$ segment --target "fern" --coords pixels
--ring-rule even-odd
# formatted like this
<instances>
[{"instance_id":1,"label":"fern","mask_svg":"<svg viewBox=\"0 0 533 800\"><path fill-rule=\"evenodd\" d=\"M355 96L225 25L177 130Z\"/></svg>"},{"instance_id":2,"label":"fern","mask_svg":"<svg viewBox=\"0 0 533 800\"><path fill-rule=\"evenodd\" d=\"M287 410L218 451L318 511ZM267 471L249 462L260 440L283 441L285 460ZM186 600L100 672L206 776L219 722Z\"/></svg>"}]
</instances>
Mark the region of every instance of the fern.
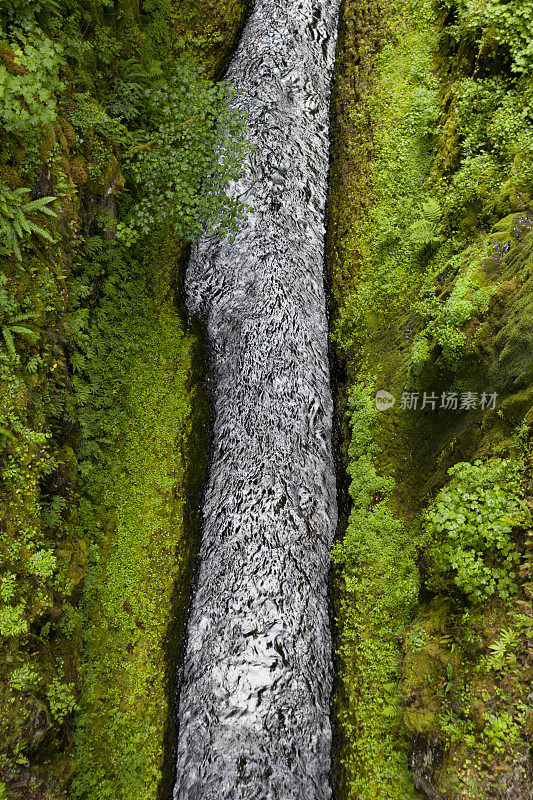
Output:
<instances>
[{"instance_id":1,"label":"fern","mask_svg":"<svg viewBox=\"0 0 533 800\"><path fill-rule=\"evenodd\" d=\"M50 241L54 241L49 231L43 228L28 218L29 214L41 213L54 217L58 215L47 206L57 198L53 197L45 197L24 203L24 197L30 191L27 187L12 190L4 184L0 184L0 253L4 255L14 254L19 261L22 259L19 243L26 235L37 234Z\"/></svg>"},{"instance_id":2,"label":"fern","mask_svg":"<svg viewBox=\"0 0 533 800\"><path fill-rule=\"evenodd\" d=\"M38 340L38 333L27 325L19 324L35 317L30 313L15 315L10 320L5 322L1 327L3 337L8 351L14 360L17 358L17 354L15 344L14 334L21 337L30 343L35 344Z\"/></svg>"},{"instance_id":3,"label":"fern","mask_svg":"<svg viewBox=\"0 0 533 800\"><path fill-rule=\"evenodd\" d=\"M142 109L146 88L149 83L150 77L142 65L134 57L117 63L117 69L118 75L115 81L114 90L107 104L110 116L130 120L137 118Z\"/></svg>"},{"instance_id":4,"label":"fern","mask_svg":"<svg viewBox=\"0 0 533 800\"><path fill-rule=\"evenodd\" d=\"M36 372L42 360L41 356L36 355L30 358L26 366L26 369L29 374L32 374Z\"/></svg>"},{"instance_id":5,"label":"fern","mask_svg":"<svg viewBox=\"0 0 533 800\"><path fill-rule=\"evenodd\" d=\"M424 247L431 244L438 244L442 239L436 235L436 228L441 217L441 212L440 207L437 201L432 198L422 204L422 217L414 222L409 229L411 242L418 247Z\"/></svg>"},{"instance_id":6,"label":"fern","mask_svg":"<svg viewBox=\"0 0 533 800\"><path fill-rule=\"evenodd\" d=\"M499 637L489 648L491 655L487 661L487 667L496 671L500 671L506 666L513 666L516 662L516 658L513 653L507 652L517 647L519 639L516 631L511 628L507 628L501 633Z\"/></svg>"},{"instance_id":7,"label":"fern","mask_svg":"<svg viewBox=\"0 0 533 800\"><path fill-rule=\"evenodd\" d=\"M434 225L438 223L441 217L441 210L439 205L437 201L431 198L422 205L422 212L423 216L426 220Z\"/></svg>"},{"instance_id":8,"label":"fern","mask_svg":"<svg viewBox=\"0 0 533 800\"><path fill-rule=\"evenodd\" d=\"M64 497L56 495L47 507L43 508L42 513L42 522L48 527L54 527L60 524L62 517L62 513L67 507L67 503Z\"/></svg>"},{"instance_id":9,"label":"fern","mask_svg":"<svg viewBox=\"0 0 533 800\"><path fill-rule=\"evenodd\" d=\"M434 227L427 219L419 219L411 225L409 229L410 233L410 237L413 244L421 246L426 246L433 242L434 238Z\"/></svg>"}]
</instances>

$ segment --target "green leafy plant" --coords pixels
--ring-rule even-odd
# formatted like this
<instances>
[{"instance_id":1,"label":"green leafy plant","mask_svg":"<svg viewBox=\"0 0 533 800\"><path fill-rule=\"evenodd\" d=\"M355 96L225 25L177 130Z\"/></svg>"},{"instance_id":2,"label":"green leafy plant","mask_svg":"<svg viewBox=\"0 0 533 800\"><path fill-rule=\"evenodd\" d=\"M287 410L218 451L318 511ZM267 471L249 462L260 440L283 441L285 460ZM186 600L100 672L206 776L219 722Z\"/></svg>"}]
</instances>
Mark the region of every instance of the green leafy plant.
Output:
<instances>
[{"instance_id":1,"label":"green leafy plant","mask_svg":"<svg viewBox=\"0 0 533 800\"><path fill-rule=\"evenodd\" d=\"M9 679L11 686L18 691L23 691L34 686L36 684L38 677L36 670L30 664L26 663L11 672Z\"/></svg>"},{"instance_id":2,"label":"green leafy plant","mask_svg":"<svg viewBox=\"0 0 533 800\"><path fill-rule=\"evenodd\" d=\"M11 52L13 65L11 73L4 63L0 63L0 119L5 130L19 136L25 136L41 128L50 126L56 121L56 95L65 87L60 77L60 71L63 65L62 47L46 36L40 28L28 23L27 30L17 27L9 40L4 36L0 36L0 47Z\"/></svg>"},{"instance_id":3,"label":"green leafy plant","mask_svg":"<svg viewBox=\"0 0 533 800\"><path fill-rule=\"evenodd\" d=\"M62 722L66 716L76 708L75 689L75 684L65 682L58 677L56 677L51 684L48 685L46 692L51 714L56 721Z\"/></svg>"},{"instance_id":4,"label":"green leafy plant","mask_svg":"<svg viewBox=\"0 0 533 800\"><path fill-rule=\"evenodd\" d=\"M33 329L24 324L27 320L35 318L33 313L26 313L13 316L3 322L1 326L2 334L9 354L13 359L17 359L17 354L14 337L19 336L31 343L35 343L38 339L38 333Z\"/></svg>"},{"instance_id":5,"label":"green leafy plant","mask_svg":"<svg viewBox=\"0 0 533 800\"><path fill-rule=\"evenodd\" d=\"M459 462L450 469L451 481L439 494L425 515L425 531L424 541L433 543L428 558L431 563L430 582L435 586L455 586L470 602L478 602L496 594L506 600L518 589L514 572L520 556L510 533L529 519L529 511L521 496L520 478L521 474L520 464L509 460L493 459L485 463L478 460L473 463Z\"/></svg>"},{"instance_id":6,"label":"green leafy plant","mask_svg":"<svg viewBox=\"0 0 533 800\"><path fill-rule=\"evenodd\" d=\"M13 573L7 572L0 578L0 597L4 603L8 603L15 597L16 581L16 575Z\"/></svg>"},{"instance_id":7,"label":"green leafy plant","mask_svg":"<svg viewBox=\"0 0 533 800\"><path fill-rule=\"evenodd\" d=\"M52 552L42 549L33 553L29 559L28 568L30 573L40 577L43 581L52 576L56 570L57 564L57 559Z\"/></svg>"},{"instance_id":8,"label":"green leafy plant","mask_svg":"<svg viewBox=\"0 0 533 800\"><path fill-rule=\"evenodd\" d=\"M429 245L437 244L442 241L442 237L438 235L438 225L441 218L441 212L439 204L435 199L430 199L422 205L422 213L420 218L410 225L409 231L412 243L418 247L425 247Z\"/></svg>"},{"instance_id":9,"label":"green leafy plant","mask_svg":"<svg viewBox=\"0 0 533 800\"><path fill-rule=\"evenodd\" d=\"M34 233L48 240L53 241L52 234L30 219L28 215L41 213L53 217L57 216L55 212L47 206L57 198L49 196L26 202L24 197L31 191L27 188L12 189L0 182L0 253L4 255L14 254L18 260L22 260L19 242L25 236Z\"/></svg>"},{"instance_id":10,"label":"green leafy plant","mask_svg":"<svg viewBox=\"0 0 533 800\"><path fill-rule=\"evenodd\" d=\"M47 506L43 506L42 519L43 523L49 527L53 527L59 524L61 520L61 514L67 507L67 503L64 497L60 495L56 495Z\"/></svg>"},{"instance_id":11,"label":"green leafy plant","mask_svg":"<svg viewBox=\"0 0 533 800\"><path fill-rule=\"evenodd\" d=\"M229 114L225 94L196 67L172 70L183 27L175 23L179 4L164 0L140 4L43 0L0 0L0 251L6 275L0 274L0 519L0 636L10 655L0 673L0 777L13 785L36 744L23 734L28 714L48 700L46 757L36 756L31 792L62 797L71 774L84 798L152 797L161 781L168 700L163 641L168 619L176 618L175 587L185 596L192 546L185 500L189 483L189 437L194 471L198 471L194 430L200 402L196 334L182 324L172 301L183 244L167 223L167 211L174 208L183 233L193 236L211 212L213 223L224 228L224 179L231 174L243 141L238 115ZM223 19L223 49L227 50L245 0L237 0L212 17L216 29ZM75 744L69 715L83 683L86 694L78 720ZM72 682L79 669L83 639L87 669L77 688ZM33 199L44 183L61 201ZM107 202L114 224L106 230L98 209ZM118 531L112 534L107 523L110 508L117 509ZM211 10L193 11L200 31ZM46 245L57 226L62 232L56 249ZM138 704L146 710L147 725L138 729ZM166 99L184 112L175 121ZM209 71L222 64L216 52L209 62ZM146 215L142 225L137 211L144 199ZM105 537L115 555L99 549ZM61 214L60 225L52 223L53 207ZM165 497L150 490L155 478ZM134 616L124 609L125 599L135 608ZM131 163L141 164L139 181ZM86 592L80 604L80 593L86 576Z\"/></svg>"},{"instance_id":12,"label":"green leafy plant","mask_svg":"<svg viewBox=\"0 0 533 800\"><path fill-rule=\"evenodd\" d=\"M394 490L394 480L377 469L379 449L372 435L378 414L375 404L375 382L369 375L364 382L353 387L348 399L351 438L349 446L350 494L353 502L347 527L342 540L335 542L332 552L335 567L342 575L342 591L339 612L339 661L342 665L343 690L353 703L352 713L344 706L339 717L347 733L347 746L342 763L358 796L371 799L364 783L386 787L387 796L410 797L410 778L407 765L395 743L399 712L397 686L401 656L397 642L398 632L408 625L418 590L418 577L407 532L399 518L395 516L388 502ZM408 641L415 651L426 646L427 635L423 628L414 627Z\"/></svg>"},{"instance_id":13,"label":"green leafy plant","mask_svg":"<svg viewBox=\"0 0 533 800\"><path fill-rule=\"evenodd\" d=\"M24 603L20 603L15 606L7 605L0 608L0 636L5 637L15 637L27 632L29 627L28 620L25 613L26 609Z\"/></svg>"},{"instance_id":14,"label":"green leafy plant","mask_svg":"<svg viewBox=\"0 0 533 800\"><path fill-rule=\"evenodd\" d=\"M503 712L499 714L491 714L487 715L487 721L483 731L483 734L488 744L496 754L502 754L508 749L512 749L519 735L519 725L508 712Z\"/></svg>"},{"instance_id":15,"label":"green leafy plant","mask_svg":"<svg viewBox=\"0 0 533 800\"><path fill-rule=\"evenodd\" d=\"M418 335L414 338L410 356L411 360L413 374L418 375L422 370L430 355L430 345L427 335L423 334L416 334Z\"/></svg>"},{"instance_id":16,"label":"green leafy plant","mask_svg":"<svg viewBox=\"0 0 533 800\"><path fill-rule=\"evenodd\" d=\"M145 98L145 94L150 83L150 76L143 66L134 57L117 62L117 75L113 84L113 89L107 103L108 110L111 117L116 117L125 121L137 120L142 111Z\"/></svg>"},{"instance_id":17,"label":"green leafy plant","mask_svg":"<svg viewBox=\"0 0 533 800\"><path fill-rule=\"evenodd\" d=\"M175 63L172 75L165 82L146 92L147 112L152 128L133 135L129 156L129 171L141 194L141 199L134 205L128 225L145 233L167 221L173 225L177 235L190 241L205 232L226 235L237 230L238 220L245 214L242 205L227 196L225 191L228 181L236 176L242 168L243 158L248 148L245 138L245 125L242 115L226 104L232 92L223 84L215 84L206 80L201 70L191 62L183 59Z\"/></svg>"},{"instance_id":18,"label":"green leafy plant","mask_svg":"<svg viewBox=\"0 0 533 800\"><path fill-rule=\"evenodd\" d=\"M419 625L413 625L409 631L408 640L409 646L414 653L421 652L429 641L429 636L426 630Z\"/></svg>"},{"instance_id":19,"label":"green leafy plant","mask_svg":"<svg viewBox=\"0 0 533 800\"><path fill-rule=\"evenodd\" d=\"M491 644L489 648L490 652L490 656L487 661L487 667L496 671L501 671L504 667L516 665L516 658L511 651L519 644L519 637L516 631L511 628L506 628L500 635L496 641Z\"/></svg>"},{"instance_id":20,"label":"green leafy plant","mask_svg":"<svg viewBox=\"0 0 533 800\"><path fill-rule=\"evenodd\" d=\"M474 20L482 27L487 36L492 36L496 42L508 47L512 58L512 67L515 72L522 73L533 66L533 41L531 35L533 23L533 0L523 0L519 3L510 3L503 0L490 0L480 7L480 3L470 0L468 6L472 11Z\"/></svg>"},{"instance_id":21,"label":"green leafy plant","mask_svg":"<svg viewBox=\"0 0 533 800\"><path fill-rule=\"evenodd\" d=\"M67 115L70 122L79 134L79 140L82 144L86 136L92 143L92 147L97 146L92 141L95 133L101 148L103 143L107 144L110 153L109 144L116 145L127 143L127 130L120 120L109 114L104 106L89 92L74 92L72 105L68 110ZM92 152L91 161L95 161L95 154Z\"/></svg>"},{"instance_id":22,"label":"green leafy plant","mask_svg":"<svg viewBox=\"0 0 533 800\"><path fill-rule=\"evenodd\" d=\"M452 665L448 664L446 668L446 681L444 687L444 693L447 694L453 687L455 680L455 672Z\"/></svg>"},{"instance_id":23,"label":"green leafy plant","mask_svg":"<svg viewBox=\"0 0 533 800\"><path fill-rule=\"evenodd\" d=\"M455 280L451 294L444 301L432 296L419 301L416 305L417 311L429 320L424 329L414 339L411 351L411 358L413 374L419 374L428 358L431 351L431 344L435 343L441 347L444 360L452 367L456 367L462 355L466 341L466 334L463 329L467 322L476 314L481 315L486 312L490 299L497 290L497 286L480 286L477 274L480 257L473 246L465 252L464 258L468 259L471 253L472 259ZM457 258L451 258L447 265L449 269L457 268Z\"/></svg>"},{"instance_id":24,"label":"green leafy plant","mask_svg":"<svg viewBox=\"0 0 533 800\"><path fill-rule=\"evenodd\" d=\"M511 618L512 624L502 630L496 639L489 647L490 654L486 659L486 666L487 670L494 670L498 672L505 670L513 670L517 665L517 658L516 651L520 644L526 642L530 638L533 627L533 618L528 614L514 613Z\"/></svg>"}]
</instances>

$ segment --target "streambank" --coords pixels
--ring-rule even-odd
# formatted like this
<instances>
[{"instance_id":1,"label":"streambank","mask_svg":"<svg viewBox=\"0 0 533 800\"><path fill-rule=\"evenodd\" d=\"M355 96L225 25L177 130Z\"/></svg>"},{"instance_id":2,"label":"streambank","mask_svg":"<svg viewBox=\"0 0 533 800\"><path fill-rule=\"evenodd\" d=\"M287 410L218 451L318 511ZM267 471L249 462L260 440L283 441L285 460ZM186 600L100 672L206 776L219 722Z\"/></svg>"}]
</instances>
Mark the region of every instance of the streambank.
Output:
<instances>
[{"instance_id":1,"label":"streambank","mask_svg":"<svg viewBox=\"0 0 533 800\"><path fill-rule=\"evenodd\" d=\"M204 388L206 348L203 326L190 320L183 302L183 279L189 248L168 228L151 237L144 247L138 268L134 261L120 278L127 290L112 307L120 310L120 323L104 302L94 313L94 326L105 350L120 346L122 338L128 340L128 357L105 371L106 379L122 388L121 412L114 417L115 447L107 451L97 481L90 486L93 509L87 524L94 538L82 602L84 609L84 684L76 720L75 742L78 765L70 784L72 797L147 800L169 797L174 779L176 670L189 603L191 580L199 543L199 506L207 459L209 410ZM228 3L182 3L175 32L210 77L218 76L225 68L246 13L247 0Z\"/></svg>"},{"instance_id":2,"label":"streambank","mask_svg":"<svg viewBox=\"0 0 533 800\"><path fill-rule=\"evenodd\" d=\"M336 414L342 440L340 455L351 483L349 506L341 518L340 541L334 546L338 676L336 722L339 745L335 771L340 800L531 797L531 681L531 433L533 396L531 302L532 192L529 150L531 66L520 58L524 44L516 28L492 38L494 5L473 10L467 2L403 4L401 10L388 3L346 1L342 5L333 99L332 169L328 207L328 266L332 292L332 342L346 372L346 383L336 396ZM377 408L376 392L384 392Z\"/></svg>"},{"instance_id":3,"label":"streambank","mask_svg":"<svg viewBox=\"0 0 533 800\"><path fill-rule=\"evenodd\" d=\"M225 68L246 11L245 0L198 0L112 3L96 1L85 3L13 2L0 8L0 71L3 88L0 181L1 274L0 411L0 575L2 607L0 611L0 796L12 800L63 800L67 797L149 800L168 796L173 730L171 715L177 650L189 592L191 564L197 549L197 510L206 456L207 404L203 390L203 336L175 301L185 250L183 239L197 235L185 226L198 223L199 182L214 171L221 145L209 124L194 115L198 104L224 116L212 78ZM164 135L186 109L177 137ZM150 166L141 179L143 155L150 150ZM194 164L188 155L190 138L194 139ZM163 199L171 197L166 213L160 214ZM142 222L135 212L143 204Z\"/></svg>"}]
</instances>

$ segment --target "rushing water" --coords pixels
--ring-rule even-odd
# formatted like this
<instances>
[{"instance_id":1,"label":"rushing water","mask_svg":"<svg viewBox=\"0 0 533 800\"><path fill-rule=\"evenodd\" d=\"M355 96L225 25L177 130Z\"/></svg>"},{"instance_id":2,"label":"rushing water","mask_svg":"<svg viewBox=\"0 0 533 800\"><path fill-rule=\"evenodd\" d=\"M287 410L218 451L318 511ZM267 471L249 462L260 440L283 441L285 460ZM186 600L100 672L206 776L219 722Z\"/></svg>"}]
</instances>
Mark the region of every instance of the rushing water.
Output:
<instances>
[{"instance_id":1,"label":"rushing water","mask_svg":"<svg viewBox=\"0 0 533 800\"><path fill-rule=\"evenodd\" d=\"M324 277L324 220L329 148L329 100L339 0L256 0L226 78L243 91L234 104L246 110L256 150L250 155L251 169L230 191L255 209L233 242L203 239L195 247L185 278L189 312L206 319L210 350L209 375L214 416L211 461L203 511L203 534L198 581L191 609L179 704L176 800L327 800L330 796L330 703L332 667L327 584L330 546L336 525L335 481L331 444L332 404L329 382Z\"/></svg>"}]
</instances>

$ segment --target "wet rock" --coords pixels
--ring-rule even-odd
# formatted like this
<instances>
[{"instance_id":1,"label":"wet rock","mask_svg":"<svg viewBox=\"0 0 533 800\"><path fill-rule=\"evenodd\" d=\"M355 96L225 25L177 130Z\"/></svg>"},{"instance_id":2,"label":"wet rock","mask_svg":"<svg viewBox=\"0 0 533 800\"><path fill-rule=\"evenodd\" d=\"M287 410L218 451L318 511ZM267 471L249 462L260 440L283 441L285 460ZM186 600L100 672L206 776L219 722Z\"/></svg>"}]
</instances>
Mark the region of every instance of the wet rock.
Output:
<instances>
[{"instance_id":1,"label":"wet rock","mask_svg":"<svg viewBox=\"0 0 533 800\"><path fill-rule=\"evenodd\" d=\"M438 737L430 736L417 736L414 741L410 755L410 766L413 776L416 791L420 800L448 800L437 788L438 781L444 758L444 747L442 742Z\"/></svg>"},{"instance_id":2,"label":"wet rock","mask_svg":"<svg viewBox=\"0 0 533 800\"><path fill-rule=\"evenodd\" d=\"M497 796L498 800L533 800L533 765L532 752L529 750L520 754L511 765L511 767L501 780L501 785L497 792Z\"/></svg>"},{"instance_id":3,"label":"wet rock","mask_svg":"<svg viewBox=\"0 0 533 800\"><path fill-rule=\"evenodd\" d=\"M21 739L26 742L26 748L30 753L36 750L43 740L48 732L53 726L47 707L44 703L36 698L33 698L27 709L20 734Z\"/></svg>"}]
</instances>

